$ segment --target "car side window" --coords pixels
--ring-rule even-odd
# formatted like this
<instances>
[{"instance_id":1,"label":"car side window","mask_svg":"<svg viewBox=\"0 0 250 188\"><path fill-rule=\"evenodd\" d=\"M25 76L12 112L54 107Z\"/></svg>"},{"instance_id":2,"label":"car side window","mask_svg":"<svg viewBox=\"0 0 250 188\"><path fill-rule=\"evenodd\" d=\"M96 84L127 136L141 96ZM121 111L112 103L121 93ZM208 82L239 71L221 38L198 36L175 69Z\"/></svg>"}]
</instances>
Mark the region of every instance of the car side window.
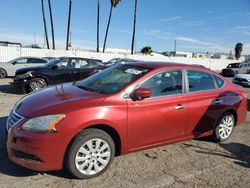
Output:
<instances>
[{"instance_id":1,"label":"car side window","mask_svg":"<svg viewBox=\"0 0 250 188\"><path fill-rule=\"evenodd\" d=\"M150 88L152 91L152 96L150 97L156 97L172 95L181 94L182 92L182 70L172 70L170 71L162 72L150 78L141 84L140 87L146 88Z\"/></svg>"},{"instance_id":2,"label":"car side window","mask_svg":"<svg viewBox=\"0 0 250 188\"><path fill-rule=\"evenodd\" d=\"M189 86L189 92L195 92L209 90L215 89L215 83L213 78L211 74L201 71L192 70L188 70L187 73Z\"/></svg>"},{"instance_id":3,"label":"car side window","mask_svg":"<svg viewBox=\"0 0 250 188\"><path fill-rule=\"evenodd\" d=\"M222 88L224 86L225 82L224 80L219 77L215 75L213 75L217 84L218 88Z\"/></svg>"},{"instance_id":4,"label":"car side window","mask_svg":"<svg viewBox=\"0 0 250 188\"><path fill-rule=\"evenodd\" d=\"M69 66L71 62L69 59L63 59L56 63L57 67L58 65L58 69L67 69Z\"/></svg>"},{"instance_id":5,"label":"car side window","mask_svg":"<svg viewBox=\"0 0 250 188\"><path fill-rule=\"evenodd\" d=\"M30 59L28 62L28 63L32 63L37 64L47 63L47 61L41 59L37 59L33 58L34 59Z\"/></svg>"},{"instance_id":6,"label":"car side window","mask_svg":"<svg viewBox=\"0 0 250 188\"><path fill-rule=\"evenodd\" d=\"M77 62L79 62L78 66L75 68L89 68L90 67L90 63L87 61L83 59L81 59Z\"/></svg>"},{"instance_id":7,"label":"car side window","mask_svg":"<svg viewBox=\"0 0 250 188\"><path fill-rule=\"evenodd\" d=\"M18 59L16 60L16 64L25 64L29 61L28 60L27 58L21 58L23 59Z\"/></svg>"}]
</instances>

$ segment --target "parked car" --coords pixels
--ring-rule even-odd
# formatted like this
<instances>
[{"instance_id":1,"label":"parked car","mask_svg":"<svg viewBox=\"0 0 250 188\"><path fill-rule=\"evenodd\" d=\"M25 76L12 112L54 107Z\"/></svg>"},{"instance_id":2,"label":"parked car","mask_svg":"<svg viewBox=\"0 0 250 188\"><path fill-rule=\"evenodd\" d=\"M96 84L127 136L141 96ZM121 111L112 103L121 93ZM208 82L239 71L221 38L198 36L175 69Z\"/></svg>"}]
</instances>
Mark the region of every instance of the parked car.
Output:
<instances>
[{"instance_id":1,"label":"parked car","mask_svg":"<svg viewBox=\"0 0 250 188\"><path fill-rule=\"evenodd\" d=\"M247 115L247 95L243 88L226 80L217 73L201 67L170 63L144 62L136 62L116 65L102 71L82 81L50 87L26 96L16 103L7 120L8 141L7 143L8 155L11 161L24 167L38 171L60 170L64 165L73 176L82 179L92 178L101 174L109 167L114 157L120 155L181 141L207 136L212 136L218 141L226 141L232 133L235 126L243 122Z\"/></svg>"},{"instance_id":2,"label":"parked car","mask_svg":"<svg viewBox=\"0 0 250 188\"><path fill-rule=\"evenodd\" d=\"M243 86L248 87L250 86L250 74L236 74L233 79L232 82L239 85Z\"/></svg>"},{"instance_id":3,"label":"parked car","mask_svg":"<svg viewBox=\"0 0 250 188\"><path fill-rule=\"evenodd\" d=\"M4 78L8 76L14 76L17 69L25 67L36 66L43 65L47 63L48 63L48 61L44 59L35 57L21 57L14 59L8 62L2 63L0 63L0 78Z\"/></svg>"},{"instance_id":4,"label":"parked car","mask_svg":"<svg viewBox=\"0 0 250 188\"><path fill-rule=\"evenodd\" d=\"M68 57L61 57L46 64L42 66L24 68L17 70L13 82L10 83L12 89L14 93L27 93L38 90L47 86L69 82L77 81L85 78L105 68L106 68L101 62L100 60L82 58Z\"/></svg>"},{"instance_id":5,"label":"parked car","mask_svg":"<svg viewBox=\"0 0 250 188\"><path fill-rule=\"evenodd\" d=\"M110 61L104 63L105 65L105 66L109 67L120 63L124 63L133 61L137 61L135 60L134 60L126 58L113 58L115 59L111 59Z\"/></svg>"},{"instance_id":6,"label":"parked car","mask_svg":"<svg viewBox=\"0 0 250 188\"><path fill-rule=\"evenodd\" d=\"M48 61L51 61L57 59L56 57L52 57L46 56L48 57L41 57L44 59Z\"/></svg>"},{"instance_id":7,"label":"parked car","mask_svg":"<svg viewBox=\"0 0 250 188\"><path fill-rule=\"evenodd\" d=\"M225 76L232 77L235 75L240 73L243 74L249 73L250 69L250 62L245 62L247 63L232 63L227 66L227 68L222 70L221 75Z\"/></svg>"}]
</instances>

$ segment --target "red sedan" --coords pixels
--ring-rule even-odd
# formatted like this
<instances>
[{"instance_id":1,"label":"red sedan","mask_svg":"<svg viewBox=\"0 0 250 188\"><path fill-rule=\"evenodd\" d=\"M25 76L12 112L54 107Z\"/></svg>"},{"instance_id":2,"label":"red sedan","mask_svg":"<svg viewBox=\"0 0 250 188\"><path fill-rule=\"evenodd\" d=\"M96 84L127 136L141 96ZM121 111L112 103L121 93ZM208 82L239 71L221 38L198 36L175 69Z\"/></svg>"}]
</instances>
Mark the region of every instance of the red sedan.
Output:
<instances>
[{"instance_id":1,"label":"red sedan","mask_svg":"<svg viewBox=\"0 0 250 188\"><path fill-rule=\"evenodd\" d=\"M235 126L243 122L247 115L247 97L243 88L231 83L218 74L205 68L180 64L149 62L133 62L114 66L82 81L51 87L29 95L20 100L15 106L9 116L6 127L8 132L8 153L10 160L24 167L38 171L60 170L64 164L71 174L80 179L85 179L97 176L104 172L110 165L115 156L168 144L201 137L212 136L218 141L223 141L229 138Z\"/></svg>"}]
</instances>

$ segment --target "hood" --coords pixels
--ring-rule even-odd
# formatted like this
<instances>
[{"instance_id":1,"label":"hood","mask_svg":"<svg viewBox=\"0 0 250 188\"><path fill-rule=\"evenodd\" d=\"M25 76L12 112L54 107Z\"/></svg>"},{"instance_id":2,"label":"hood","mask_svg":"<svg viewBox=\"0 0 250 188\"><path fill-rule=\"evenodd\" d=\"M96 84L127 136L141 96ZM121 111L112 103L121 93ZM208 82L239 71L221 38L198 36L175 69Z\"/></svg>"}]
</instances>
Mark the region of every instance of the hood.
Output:
<instances>
[{"instance_id":1,"label":"hood","mask_svg":"<svg viewBox=\"0 0 250 188\"><path fill-rule=\"evenodd\" d=\"M81 89L71 83L67 83L69 84L56 85L30 94L26 96L16 103L14 109L19 113L24 116L29 118L43 115L56 114L65 114L72 111L100 104L104 100L105 96L100 94L89 92Z\"/></svg>"},{"instance_id":2,"label":"hood","mask_svg":"<svg viewBox=\"0 0 250 188\"><path fill-rule=\"evenodd\" d=\"M27 67L19 69L16 71L16 75L23 74L24 74L29 71L37 71L43 68L42 66L37 66L35 67Z\"/></svg>"},{"instance_id":3,"label":"hood","mask_svg":"<svg viewBox=\"0 0 250 188\"><path fill-rule=\"evenodd\" d=\"M250 79L250 74L237 74L233 77L236 78L241 78L246 79Z\"/></svg>"}]
</instances>

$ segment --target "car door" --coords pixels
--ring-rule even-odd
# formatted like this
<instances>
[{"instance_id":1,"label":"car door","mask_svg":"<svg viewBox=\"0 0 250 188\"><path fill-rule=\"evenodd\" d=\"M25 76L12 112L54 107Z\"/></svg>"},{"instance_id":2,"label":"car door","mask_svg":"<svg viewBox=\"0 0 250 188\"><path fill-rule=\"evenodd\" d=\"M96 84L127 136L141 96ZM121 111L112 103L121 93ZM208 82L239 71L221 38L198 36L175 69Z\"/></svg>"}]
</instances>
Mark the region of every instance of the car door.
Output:
<instances>
[{"instance_id":1,"label":"car door","mask_svg":"<svg viewBox=\"0 0 250 188\"><path fill-rule=\"evenodd\" d=\"M197 137L203 134L210 134L213 129L213 127L220 115L224 111L223 102L223 95L222 90L218 88L218 83L217 85L214 76L210 73L205 71L195 70L186 70L187 82L187 97L188 101L187 110L188 108L187 115L187 124L185 132L186 132L187 136Z\"/></svg>"},{"instance_id":2,"label":"car door","mask_svg":"<svg viewBox=\"0 0 250 188\"><path fill-rule=\"evenodd\" d=\"M43 73L49 80L50 84L59 84L73 81L72 75L75 68L74 67L74 60L73 62L71 58L65 58L61 59L52 65L45 71L43 71Z\"/></svg>"},{"instance_id":3,"label":"car door","mask_svg":"<svg viewBox=\"0 0 250 188\"><path fill-rule=\"evenodd\" d=\"M144 81L139 87L146 88L150 88L152 91L152 96L148 99L132 101L134 100L128 100L128 132L129 148L131 151L139 149L144 147L151 146L166 142L166 141L175 140L182 137L184 133L186 121L186 116L187 112L186 105L187 105L186 96L183 92L183 85L182 70L172 70L159 73Z\"/></svg>"}]
</instances>

